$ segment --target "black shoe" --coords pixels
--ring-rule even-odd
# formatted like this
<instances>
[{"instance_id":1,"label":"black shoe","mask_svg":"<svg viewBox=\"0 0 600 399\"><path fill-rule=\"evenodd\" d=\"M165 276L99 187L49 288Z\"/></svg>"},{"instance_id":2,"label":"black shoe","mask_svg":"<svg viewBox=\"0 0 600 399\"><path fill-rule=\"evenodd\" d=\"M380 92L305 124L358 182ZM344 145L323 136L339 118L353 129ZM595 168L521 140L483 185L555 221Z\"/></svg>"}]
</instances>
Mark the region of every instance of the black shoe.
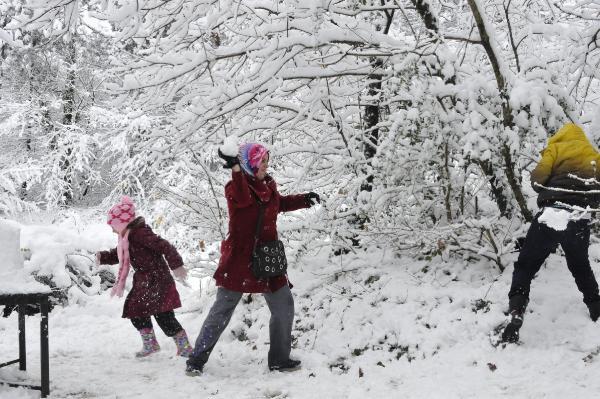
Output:
<instances>
[{"instance_id":1,"label":"black shoe","mask_svg":"<svg viewBox=\"0 0 600 399\"><path fill-rule=\"evenodd\" d=\"M203 371L203 367L202 366L198 366L191 364L187 363L185 372L187 376L193 377L201 375Z\"/></svg>"},{"instance_id":2,"label":"black shoe","mask_svg":"<svg viewBox=\"0 0 600 399\"><path fill-rule=\"evenodd\" d=\"M301 362L300 360L296 360L288 359L288 360L279 365L269 365L269 370L272 371L289 372L299 370L301 367Z\"/></svg>"},{"instance_id":3,"label":"black shoe","mask_svg":"<svg viewBox=\"0 0 600 399\"><path fill-rule=\"evenodd\" d=\"M502 333L501 342L510 343L517 343L519 340L519 331L522 326L523 322L523 313L513 311L511 314L511 320Z\"/></svg>"},{"instance_id":4,"label":"black shoe","mask_svg":"<svg viewBox=\"0 0 600 399\"><path fill-rule=\"evenodd\" d=\"M501 342L510 343L517 343L519 340L519 331L522 326L526 307L529 301L528 297L520 292L509 297L509 310L511 318L510 321L502 333Z\"/></svg>"}]
</instances>

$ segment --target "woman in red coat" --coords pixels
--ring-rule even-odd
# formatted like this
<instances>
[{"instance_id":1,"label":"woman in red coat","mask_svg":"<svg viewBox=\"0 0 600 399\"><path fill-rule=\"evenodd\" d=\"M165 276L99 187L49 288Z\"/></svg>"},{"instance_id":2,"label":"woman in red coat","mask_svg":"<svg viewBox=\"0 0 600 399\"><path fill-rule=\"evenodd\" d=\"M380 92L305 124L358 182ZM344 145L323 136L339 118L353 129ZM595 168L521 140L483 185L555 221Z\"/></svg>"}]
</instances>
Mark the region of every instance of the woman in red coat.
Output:
<instances>
[{"instance_id":1,"label":"woman in red coat","mask_svg":"<svg viewBox=\"0 0 600 399\"><path fill-rule=\"evenodd\" d=\"M97 253L97 264L120 264L118 278L110 294L122 297L130 265L133 266L134 271L132 288L125 301L122 317L131 319L133 325L140 332L143 342L143 350L136 353L136 357L144 357L160 350L153 328L150 316L154 317L165 335L174 338L177 348L177 354L187 358L192 350L185 331L175 317L173 310L182 305L170 269L178 278L185 279L186 273L182 259L176 249L166 240L156 235L141 217L135 217L135 206L126 195L119 203L112 207L108 215L108 223L118 236L118 245L114 249Z\"/></svg>"},{"instance_id":2,"label":"woman in red coat","mask_svg":"<svg viewBox=\"0 0 600 399\"><path fill-rule=\"evenodd\" d=\"M221 244L221 256L219 265L214 275L218 288L216 299L203 325L195 344L194 350L187 362L187 375L199 375L201 372L220 336L225 329L243 293L263 293L271 314L270 325L270 348L268 356L269 370L289 371L299 369L300 361L290 359L291 343L291 334L294 312L294 304L287 275L283 275L258 280L253 274L250 267L259 213L259 200L264 206L264 216L262 226L257 238L257 243L278 240L276 221L278 213L310 207L320 200L316 193L283 196L279 194L274 179L266 173L268 168L269 154L266 148L260 144L248 143L240 146L238 155L225 155L219 149L219 156L227 162L223 167L232 169L232 180L227 183L225 190L229 215L229 234Z\"/></svg>"}]
</instances>

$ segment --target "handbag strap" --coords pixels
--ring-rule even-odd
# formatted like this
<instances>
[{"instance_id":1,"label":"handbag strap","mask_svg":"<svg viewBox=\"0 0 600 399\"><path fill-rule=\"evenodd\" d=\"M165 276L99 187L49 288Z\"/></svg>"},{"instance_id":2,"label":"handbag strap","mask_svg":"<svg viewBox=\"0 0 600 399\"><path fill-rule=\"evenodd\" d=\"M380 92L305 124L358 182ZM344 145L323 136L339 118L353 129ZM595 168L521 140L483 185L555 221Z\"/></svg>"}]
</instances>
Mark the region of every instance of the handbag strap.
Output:
<instances>
[{"instance_id":1,"label":"handbag strap","mask_svg":"<svg viewBox=\"0 0 600 399\"><path fill-rule=\"evenodd\" d=\"M255 232L254 241L253 251L255 250L257 245L258 241L259 234L261 230L263 222L265 209L265 204L261 201L259 199L255 192L252 189L250 190L254 196L256 201L259 206L259 214L258 218Z\"/></svg>"}]
</instances>

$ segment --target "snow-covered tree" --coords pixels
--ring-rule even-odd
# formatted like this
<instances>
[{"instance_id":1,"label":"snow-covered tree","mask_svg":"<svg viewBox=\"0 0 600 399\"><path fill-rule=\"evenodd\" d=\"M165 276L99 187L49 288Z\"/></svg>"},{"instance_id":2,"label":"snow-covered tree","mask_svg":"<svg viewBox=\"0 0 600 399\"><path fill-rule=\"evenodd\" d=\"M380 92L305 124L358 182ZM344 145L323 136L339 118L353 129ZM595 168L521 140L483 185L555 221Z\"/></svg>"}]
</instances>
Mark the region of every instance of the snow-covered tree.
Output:
<instances>
[{"instance_id":1,"label":"snow-covered tree","mask_svg":"<svg viewBox=\"0 0 600 399\"><path fill-rule=\"evenodd\" d=\"M242 0L204 1L117 0L113 1L29 0L16 19L22 28L45 31L44 43L59 43L68 51L79 34L88 39L83 48L99 42L89 39L100 32L117 41L110 61L117 78L110 78L112 93L118 96L113 109L106 107L83 119L98 135L94 140L112 167L113 192L133 192L177 205L161 210L182 216L207 241L221 239L226 218L220 193L228 175L219 170L214 148L233 135L240 141L262 141L271 146L273 172L284 192L317 191L324 194L325 204L303 220L287 218L290 234L309 225L312 231L301 235L306 243L320 236L349 251L358 246L390 244L400 250L411 249L425 255L450 251L484 255L502 267L502 257L536 206L526 178L549 134L569 120L597 127L596 113L598 18L596 1L553 2L504 0L430 1L422 0L260 1ZM67 89L73 76L66 68L62 74ZM70 100L60 96L64 118Z\"/></svg>"},{"instance_id":2,"label":"snow-covered tree","mask_svg":"<svg viewBox=\"0 0 600 399\"><path fill-rule=\"evenodd\" d=\"M5 32L10 33L11 37L0 67L4 78L0 98L2 116L0 120L4 129L0 132L7 147L4 157L16 165L28 165L38 172L22 184L21 196L26 199L49 206L72 204L88 194L91 188L102 183L103 157L99 156L104 145L100 142L102 129L107 123L100 118L112 107L108 101L112 98L103 88L104 82L108 79L107 68L111 48L107 38L85 25L77 23L73 13L65 13L64 19L71 21L68 29L63 29L59 34L53 30L61 20L44 21L39 15L45 15L39 7L48 3L27 3L13 9L12 19L5 25Z\"/></svg>"}]
</instances>

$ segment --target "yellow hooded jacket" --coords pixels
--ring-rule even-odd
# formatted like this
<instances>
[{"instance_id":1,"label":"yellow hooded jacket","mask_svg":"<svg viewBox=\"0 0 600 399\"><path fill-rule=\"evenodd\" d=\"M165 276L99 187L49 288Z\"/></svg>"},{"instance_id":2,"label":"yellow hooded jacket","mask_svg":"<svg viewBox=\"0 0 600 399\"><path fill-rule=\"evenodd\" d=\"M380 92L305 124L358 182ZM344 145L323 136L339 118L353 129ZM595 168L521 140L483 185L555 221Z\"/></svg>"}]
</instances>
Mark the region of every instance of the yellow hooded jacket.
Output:
<instances>
[{"instance_id":1,"label":"yellow hooded jacket","mask_svg":"<svg viewBox=\"0 0 600 399\"><path fill-rule=\"evenodd\" d=\"M600 190L600 154L589 141L580 127L572 123L567 123L555 134L549 139L547 147L542 151L542 158L531 174L531 183L538 196L537 202L539 207L549 206L559 202L584 207L589 206L596 209L600 201L600 195L596 193L586 193L591 190Z\"/></svg>"}]
</instances>

